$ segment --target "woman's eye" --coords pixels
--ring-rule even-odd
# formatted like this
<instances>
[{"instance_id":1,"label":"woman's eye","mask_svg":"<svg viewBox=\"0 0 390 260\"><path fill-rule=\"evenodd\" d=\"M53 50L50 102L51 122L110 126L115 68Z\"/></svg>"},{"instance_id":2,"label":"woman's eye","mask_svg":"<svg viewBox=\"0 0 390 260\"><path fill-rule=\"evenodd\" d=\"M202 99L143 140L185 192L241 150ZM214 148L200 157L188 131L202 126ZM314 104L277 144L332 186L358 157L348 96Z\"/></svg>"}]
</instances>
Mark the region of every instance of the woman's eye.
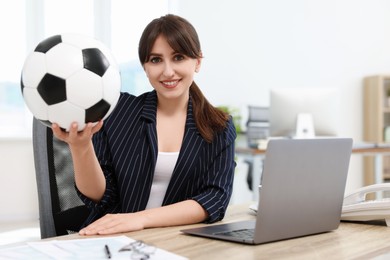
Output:
<instances>
[{"instance_id":1,"label":"woman's eye","mask_svg":"<svg viewBox=\"0 0 390 260\"><path fill-rule=\"evenodd\" d=\"M159 63L161 60L161 58L157 57L152 57L150 60L151 63Z\"/></svg>"},{"instance_id":2,"label":"woman's eye","mask_svg":"<svg viewBox=\"0 0 390 260\"><path fill-rule=\"evenodd\" d=\"M178 54L179 55L175 55L174 58L175 61L180 61L185 59L184 55Z\"/></svg>"}]
</instances>

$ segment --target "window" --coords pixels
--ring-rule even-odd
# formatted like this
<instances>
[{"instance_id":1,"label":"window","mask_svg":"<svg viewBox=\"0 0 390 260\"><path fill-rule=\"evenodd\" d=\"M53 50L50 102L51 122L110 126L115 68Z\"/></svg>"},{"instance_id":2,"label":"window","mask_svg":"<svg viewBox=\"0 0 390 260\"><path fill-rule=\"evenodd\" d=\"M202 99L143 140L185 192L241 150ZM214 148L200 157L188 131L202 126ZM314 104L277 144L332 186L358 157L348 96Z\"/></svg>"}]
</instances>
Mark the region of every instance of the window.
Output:
<instances>
[{"instance_id":1,"label":"window","mask_svg":"<svg viewBox=\"0 0 390 260\"><path fill-rule=\"evenodd\" d=\"M65 1L44 1L44 31L45 33L44 38L46 38L53 35L65 33L78 33L83 34L94 37L94 4L93 0L67 0Z\"/></svg>"},{"instance_id":2,"label":"window","mask_svg":"<svg viewBox=\"0 0 390 260\"><path fill-rule=\"evenodd\" d=\"M144 27L153 19L169 12L169 0L160 1L150 0L137 1L119 0L112 1L82 0L53 1L35 0L5 0L0 2L0 29L3 35L7 35L7 40L1 42L0 54L2 61L0 65L1 72L0 77L0 138L9 137L30 137L32 116L24 103L20 87L20 79L22 67L25 59L29 52L42 40L52 35L64 33L79 33L95 37L101 40L110 47L121 69L122 83L122 90L138 95L151 89L143 70L138 60L138 42Z\"/></svg>"},{"instance_id":3,"label":"window","mask_svg":"<svg viewBox=\"0 0 390 260\"><path fill-rule=\"evenodd\" d=\"M0 55L2 61L0 65L0 136L5 137L20 135L29 130L26 126L28 119L31 119L26 112L23 99L21 95L20 80L20 75L26 53L26 17L25 13L26 7L24 1L14 1L10 0L1 2L0 15L0 30L4 38L1 42Z\"/></svg>"}]
</instances>

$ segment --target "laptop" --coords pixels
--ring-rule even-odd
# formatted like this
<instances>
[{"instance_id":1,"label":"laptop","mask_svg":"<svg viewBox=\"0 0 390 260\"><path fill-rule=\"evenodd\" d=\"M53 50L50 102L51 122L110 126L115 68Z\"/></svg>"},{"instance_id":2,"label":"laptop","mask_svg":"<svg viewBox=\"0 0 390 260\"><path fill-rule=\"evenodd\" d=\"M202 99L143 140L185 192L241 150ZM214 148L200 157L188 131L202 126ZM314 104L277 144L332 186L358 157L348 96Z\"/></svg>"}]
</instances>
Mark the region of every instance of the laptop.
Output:
<instances>
[{"instance_id":1,"label":"laptop","mask_svg":"<svg viewBox=\"0 0 390 260\"><path fill-rule=\"evenodd\" d=\"M265 156L256 220L244 221L214 225L209 225L199 228L185 229L180 231L186 234L249 244L259 244L316 234L331 231L337 229L340 223L341 213L349 164L352 148L352 138L325 138L323 139L278 139L269 141Z\"/></svg>"}]
</instances>

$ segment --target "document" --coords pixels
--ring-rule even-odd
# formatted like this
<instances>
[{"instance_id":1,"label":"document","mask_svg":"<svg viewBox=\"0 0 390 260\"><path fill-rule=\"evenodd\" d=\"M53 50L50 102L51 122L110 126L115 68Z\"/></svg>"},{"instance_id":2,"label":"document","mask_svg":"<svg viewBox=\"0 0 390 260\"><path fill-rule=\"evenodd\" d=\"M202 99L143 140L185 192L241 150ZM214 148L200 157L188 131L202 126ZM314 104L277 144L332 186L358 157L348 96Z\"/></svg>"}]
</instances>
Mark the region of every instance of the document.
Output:
<instances>
[{"instance_id":1,"label":"document","mask_svg":"<svg viewBox=\"0 0 390 260\"><path fill-rule=\"evenodd\" d=\"M131 248L135 250L118 251L122 248L136 241L135 240L126 236L114 236L116 237L87 238L67 240L56 240L33 242L27 243L27 245L2 249L0 251L0 259L108 259L106 245L109 249L110 253L110 259L131 259L133 254L147 254L151 260L167 259L178 260L185 260L186 258L162 249L157 248L152 245L145 244L141 247ZM148 251L144 249L148 247Z\"/></svg>"}]
</instances>

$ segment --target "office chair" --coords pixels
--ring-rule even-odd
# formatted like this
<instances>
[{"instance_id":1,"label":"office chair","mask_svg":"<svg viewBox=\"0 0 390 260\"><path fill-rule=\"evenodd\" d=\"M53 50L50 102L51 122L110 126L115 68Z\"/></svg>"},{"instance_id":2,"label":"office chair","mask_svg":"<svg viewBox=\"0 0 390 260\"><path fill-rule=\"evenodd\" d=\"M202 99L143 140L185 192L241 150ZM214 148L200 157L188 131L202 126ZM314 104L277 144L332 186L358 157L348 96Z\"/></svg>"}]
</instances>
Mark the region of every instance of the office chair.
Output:
<instances>
[{"instance_id":1,"label":"office chair","mask_svg":"<svg viewBox=\"0 0 390 260\"><path fill-rule=\"evenodd\" d=\"M259 143L258 141L262 139L267 139L269 135L269 108L260 106L254 106L248 105L248 119L246 125L247 127L246 134L248 146L253 148L257 148ZM243 161L248 164L247 184L249 189L253 191L253 160L254 159L250 158Z\"/></svg>"},{"instance_id":2,"label":"office chair","mask_svg":"<svg viewBox=\"0 0 390 260\"><path fill-rule=\"evenodd\" d=\"M78 196L74 184L74 178L73 163L71 158L70 151L67 144L57 139L53 136L51 128L47 127L36 119L34 117L33 122L33 146L39 206L39 218L41 234L41 238L45 238L73 233L78 231L90 212Z\"/></svg>"}]
</instances>

